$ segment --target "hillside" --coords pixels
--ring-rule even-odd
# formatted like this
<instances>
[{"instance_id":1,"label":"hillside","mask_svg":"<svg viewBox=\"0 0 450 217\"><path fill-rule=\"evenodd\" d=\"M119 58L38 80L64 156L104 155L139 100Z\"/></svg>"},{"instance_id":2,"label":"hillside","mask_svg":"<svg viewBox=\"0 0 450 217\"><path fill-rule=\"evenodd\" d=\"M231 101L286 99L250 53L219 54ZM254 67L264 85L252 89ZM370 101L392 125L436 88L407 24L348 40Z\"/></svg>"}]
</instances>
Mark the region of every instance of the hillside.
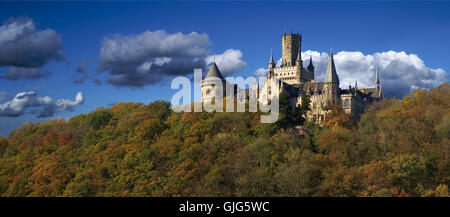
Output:
<instances>
[{"instance_id":1,"label":"hillside","mask_svg":"<svg viewBox=\"0 0 450 217\"><path fill-rule=\"evenodd\" d=\"M147 105L140 103L121 103L109 108L100 108L88 114L76 116L67 121L62 119L25 124L5 138L0 137L0 196L7 196L448 196L449 177L450 173L448 160L450 144L450 84L446 83L431 90L417 90L405 96L403 100L387 99L370 106L357 124L336 109L333 116L323 128L307 122L303 133L284 126L282 120L274 124L260 124L258 113L188 113L180 114L172 112L168 102L156 101ZM289 114L280 116L288 119Z\"/></svg>"}]
</instances>

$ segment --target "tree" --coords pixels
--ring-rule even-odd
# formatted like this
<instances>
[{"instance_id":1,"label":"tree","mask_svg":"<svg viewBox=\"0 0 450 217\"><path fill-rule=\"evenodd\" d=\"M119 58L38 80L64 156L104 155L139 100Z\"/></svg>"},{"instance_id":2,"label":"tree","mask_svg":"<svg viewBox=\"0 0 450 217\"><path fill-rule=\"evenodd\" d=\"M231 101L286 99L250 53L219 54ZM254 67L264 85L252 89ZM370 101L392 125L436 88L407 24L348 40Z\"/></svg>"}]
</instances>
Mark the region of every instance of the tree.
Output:
<instances>
[{"instance_id":1,"label":"tree","mask_svg":"<svg viewBox=\"0 0 450 217\"><path fill-rule=\"evenodd\" d=\"M299 115L301 119L300 120L300 124L304 125L307 117L307 114L310 110L310 95L306 94L303 94L301 100L301 105L299 111L300 114Z\"/></svg>"}]
</instances>

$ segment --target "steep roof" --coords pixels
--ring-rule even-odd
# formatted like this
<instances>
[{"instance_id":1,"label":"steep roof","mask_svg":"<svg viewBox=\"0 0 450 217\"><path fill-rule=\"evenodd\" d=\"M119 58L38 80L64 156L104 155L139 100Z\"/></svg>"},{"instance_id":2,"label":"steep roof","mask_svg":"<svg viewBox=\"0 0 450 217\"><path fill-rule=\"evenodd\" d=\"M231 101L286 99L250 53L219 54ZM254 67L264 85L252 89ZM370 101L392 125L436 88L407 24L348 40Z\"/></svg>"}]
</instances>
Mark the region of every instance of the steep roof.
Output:
<instances>
[{"instance_id":1,"label":"steep roof","mask_svg":"<svg viewBox=\"0 0 450 217\"><path fill-rule=\"evenodd\" d=\"M270 62L268 63L270 64L274 63L273 56L271 52Z\"/></svg>"},{"instance_id":2,"label":"steep roof","mask_svg":"<svg viewBox=\"0 0 450 217\"><path fill-rule=\"evenodd\" d=\"M333 57L332 51L330 48L330 55L327 68L325 82L335 82L339 83L339 79L336 70Z\"/></svg>"},{"instance_id":3,"label":"steep roof","mask_svg":"<svg viewBox=\"0 0 450 217\"><path fill-rule=\"evenodd\" d=\"M302 91L304 93L308 93L308 92L312 93L316 92L321 92L325 89L324 88L325 83L323 82L305 82L300 85L301 92Z\"/></svg>"},{"instance_id":4,"label":"steep roof","mask_svg":"<svg viewBox=\"0 0 450 217\"><path fill-rule=\"evenodd\" d=\"M307 68L310 70L312 70L316 67L313 66L312 57L311 55L310 58L309 64Z\"/></svg>"},{"instance_id":5,"label":"steep roof","mask_svg":"<svg viewBox=\"0 0 450 217\"><path fill-rule=\"evenodd\" d=\"M216 77L222 80L224 80L224 79L217 66L215 62L213 62L208 73L207 74L205 78L212 77Z\"/></svg>"},{"instance_id":6,"label":"steep roof","mask_svg":"<svg viewBox=\"0 0 450 217\"><path fill-rule=\"evenodd\" d=\"M372 87L370 88L362 88L358 89L359 91L368 95L375 98L384 98L384 95L381 87Z\"/></svg>"}]
</instances>

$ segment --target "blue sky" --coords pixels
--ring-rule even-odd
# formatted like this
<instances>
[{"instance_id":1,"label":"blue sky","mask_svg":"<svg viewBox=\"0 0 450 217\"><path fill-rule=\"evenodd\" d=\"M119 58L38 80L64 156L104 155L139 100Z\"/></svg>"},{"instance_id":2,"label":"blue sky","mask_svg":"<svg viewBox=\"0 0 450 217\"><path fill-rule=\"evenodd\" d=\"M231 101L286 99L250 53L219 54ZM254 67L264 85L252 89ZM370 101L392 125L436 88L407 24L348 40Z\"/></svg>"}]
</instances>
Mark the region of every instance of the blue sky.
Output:
<instances>
[{"instance_id":1,"label":"blue sky","mask_svg":"<svg viewBox=\"0 0 450 217\"><path fill-rule=\"evenodd\" d=\"M123 36L135 36L147 31L163 30L168 34L196 32L207 35L210 43L207 47L208 55L221 54L230 49L239 50L245 63L235 74L245 76L252 75L257 69L267 67L271 48L277 60L281 56L281 42L280 37L283 32L300 32L303 36L302 51L317 51L313 59L319 61L333 46L333 52L349 51L362 53L367 61L371 55L381 59L392 54L374 55L386 51L404 52L408 55L415 54L419 60L406 55L405 59L422 62L426 67L414 73L432 73L441 68L447 80L450 69L450 2L285 2L252 2L0 2L0 21L5 22L23 17L31 19L38 31L49 29L54 30L61 38L63 60L50 60L43 65L41 69L52 73L43 77L32 79L0 79L0 105L12 100L16 94L26 91L34 91L40 97L49 96L55 101L59 99L75 100L76 93L83 92L84 103L69 109L63 109L52 116L38 119L33 109L27 110L14 117L0 116L0 136L6 136L13 130L27 121L36 121L54 118L69 118L81 113L86 113L102 106L108 107L113 103L127 101L148 103L158 99L169 100L176 90L170 90L170 80L165 79L140 86L119 86L106 82L110 71L106 70L98 72L102 42L105 37L113 39L116 34ZM73 76L80 76L76 71L79 64L86 59L90 61L84 74L90 76L82 84L74 83ZM342 69L344 78L349 55L343 52L340 56ZM0 64L0 78L10 66ZM373 75L355 71L362 80ZM442 77L432 76L434 86L442 81ZM402 82L406 77L396 77L396 82ZM413 84L421 88L431 87L426 85L420 86L417 82ZM383 74L388 78L391 72L387 70ZM101 81L101 85L95 84L94 79Z\"/></svg>"}]
</instances>

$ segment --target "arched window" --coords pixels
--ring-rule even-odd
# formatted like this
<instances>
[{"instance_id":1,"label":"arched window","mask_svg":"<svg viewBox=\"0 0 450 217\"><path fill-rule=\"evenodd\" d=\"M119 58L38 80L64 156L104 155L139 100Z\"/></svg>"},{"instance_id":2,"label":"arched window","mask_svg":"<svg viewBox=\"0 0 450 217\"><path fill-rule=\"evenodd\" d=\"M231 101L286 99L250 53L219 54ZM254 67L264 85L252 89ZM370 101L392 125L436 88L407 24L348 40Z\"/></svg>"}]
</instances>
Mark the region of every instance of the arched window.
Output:
<instances>
[{"instance_id":1,"label":"arched window","mask_svg":"<svg viewBox=\"0 0 450 217\"><path fill-rule=\"evenodd\" d=\"M344 103L344 106L349 106L349 100L347 98Z\"/></svg>"}]
</instances>

